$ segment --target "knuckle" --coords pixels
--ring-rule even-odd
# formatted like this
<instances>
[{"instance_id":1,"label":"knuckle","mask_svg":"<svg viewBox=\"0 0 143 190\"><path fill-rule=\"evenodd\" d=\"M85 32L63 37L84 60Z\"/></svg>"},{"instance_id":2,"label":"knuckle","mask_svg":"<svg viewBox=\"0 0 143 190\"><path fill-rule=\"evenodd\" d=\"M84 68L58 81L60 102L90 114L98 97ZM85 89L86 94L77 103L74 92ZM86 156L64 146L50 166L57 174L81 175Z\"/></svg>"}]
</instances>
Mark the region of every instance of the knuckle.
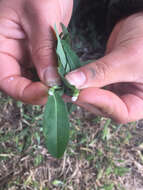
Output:
<instances>
[{"instance_id":1,"label":"knuckle","mask_svg":"<svg viewBox=\"0 0 143 190\"><path fill-rule=\"evenodd\" d=\"M109 73L109 66L104 62L101 61L97 62L96 66L97 80L99 78L101 80L105 80L107 73L108 71Z\"/></svg>"},{"instance_id":2,"label":"knuckle","mask_svg":"<svg viewBox=\"0 0 143 190\"><path fill-rule=\"evenodd\" d=\"M44 42L40 44L35 48L34 49L32 52L32 57L33 55L34 60L39 60L37 61L41 60L40 61L44 60L48 58L53 54L53 50L54 48L52 43L50 41L49 43L49 38L47 42L47 40Z\"/></svg>"}]
</instances>

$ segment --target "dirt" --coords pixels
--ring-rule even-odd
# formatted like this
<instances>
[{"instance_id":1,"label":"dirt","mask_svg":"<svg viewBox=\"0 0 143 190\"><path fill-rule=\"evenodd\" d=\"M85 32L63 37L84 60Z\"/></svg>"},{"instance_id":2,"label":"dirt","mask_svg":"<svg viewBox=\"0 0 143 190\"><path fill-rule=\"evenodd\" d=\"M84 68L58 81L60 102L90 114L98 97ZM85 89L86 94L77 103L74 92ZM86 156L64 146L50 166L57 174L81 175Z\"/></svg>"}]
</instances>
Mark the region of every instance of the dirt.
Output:
<instances>
[{"instance_id":1,"label":"dirt","mask_svg":"<svg viewBox=\"0 0 143 190\"><path fill-rule=\"evenodd\" d=\"M54 185L55 180L62 182L66 181L66 185L65 190L71 189L84 190L92 189L96 190L96 188L102 186L102 181L95 181L97 174L97 170L95 169L96 161L94 161L94 155L96 158L96 154L94 151L97 149L92 148L93 152L90 152L86 155L84 151L86 143L91 142L104 125L106 120L99 118L98 122L93 121L95 116L79 108L78 110L72 114L71 121L75 128L77 134L74 135L70 142L70 146L68 152L62 160L53 159L48 153L41 138L40 144L37 143L33 136L33 141L31 145L29 145L27 149L19 152L14 140L12 136L8 136L8 140L0 141L1 152L0 153L0 159L2 154L7 154L6 159L1 159L0 164L0 190L25 190L34 189L34 186L31 185L33 181L36 182L53 190L62 189L62 187ZM124 186L126 190L143 190L143 163L140 158L139 154L142 154L143 148L139 146L143 143L143 121L139 121L139 122L124 126L121 133L120 130L118 135L123 136L128 130L132 136L128 143L122 147L121 155L116 159L124 159L126 167L130 168L130 172L124 176L115 178L116 177L111 176L111 180ZM37 123L38 119L33 125L30 121L26 121L22 114L23 110L31 116L34 109L36 108L32 108L27 105L20 107L17 106L16 101L10 99L2 94L0 99L4 98L5 102L1 104L0 109L1 116L0 117L0 137L6 137L11 131L15 137L25 129L25 128L30 127L30 131L34 133L37 132L39 127ZM43 156L41 163L35 166L35 159L39 155ZM19 143L24 143L24 139L23 137ZM39 113L43 110L42 106L38 111ZM87 134L89 138L84 139L85 134ZM88 141L82 144L80 144L84 140ZM88 160L91 156L91 161L86 160L86 156ZM102 149L100 141L96 148L100 145ZM33 127L36 125L37 129ZM36 146L34 149L34 143Z\"/></svg>"}]
</instances>

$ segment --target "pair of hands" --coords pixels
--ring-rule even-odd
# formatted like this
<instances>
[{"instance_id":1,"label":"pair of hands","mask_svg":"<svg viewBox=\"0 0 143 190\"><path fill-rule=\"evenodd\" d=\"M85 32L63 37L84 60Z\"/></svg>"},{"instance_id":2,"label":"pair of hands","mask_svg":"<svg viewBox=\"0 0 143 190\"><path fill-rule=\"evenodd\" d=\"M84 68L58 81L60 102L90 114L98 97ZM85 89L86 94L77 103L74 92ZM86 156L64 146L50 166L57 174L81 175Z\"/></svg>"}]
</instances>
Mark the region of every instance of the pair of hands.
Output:
<instances>
[{"instance_id":1,"label":"pair of hands","mask_svg":"<svg viewBox=\"0 0 143 190\"><path fill-rule=\"evenodd\" d=\"M45 104L47 100L47 92L48 86L55 84L59 82L59 78L56 67L57 63L55 52L55 38L53 35L52 28L56 22L60 33L60 28L58 24L61 22L68 26L72 11L72 0L45 0L41 1L25 0L20 1L18 0L2 0L0 3L0 85L0 89L4 91L9 95L24 102L32 104ZM98 115L110 117L120 123L125 123L143 118L143 13L138 13L128 17L116 24L110 37L107 46L106 55L102 58L93 63L87 65L71 73L66 76L70 83L78 87L81 91L77 104ZM33 82L29 78L27 71L35 66L41 82ZM24 76L21 68L25 68Z\"/></svg>"}]
</instances>

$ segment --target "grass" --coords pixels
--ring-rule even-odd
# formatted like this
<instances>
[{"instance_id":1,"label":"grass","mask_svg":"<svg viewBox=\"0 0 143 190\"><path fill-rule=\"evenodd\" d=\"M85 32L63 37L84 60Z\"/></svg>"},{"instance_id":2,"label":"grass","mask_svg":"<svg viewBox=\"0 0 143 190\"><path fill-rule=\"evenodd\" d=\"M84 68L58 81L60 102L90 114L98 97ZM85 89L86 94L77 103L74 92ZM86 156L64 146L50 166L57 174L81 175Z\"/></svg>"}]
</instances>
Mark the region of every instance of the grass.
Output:
<instances>
[{"instance_id":1,"label":"grass","mask_svg":"<svg viewBox=\"0 0 143 190\"><path fill-rule=\"evenodd\" d=\"M136 172L140 172L143 168L142 153L141 154L143 140L142 136L138 136L138 141L134 136L137 132L135 123L128 125L117 125L109 119L105 118L96 117L85 111L79 108L71 114L71 121L70 140L68 148L63 158L59 160L53 159L48 153L44 145L42 130L42 119L44 106L32 106L23 104L1 94L0 119L0 190L46 190L96 190L121 190L125 189L124 179L126 179L132 175L132 170L137 167ZM133 167L128 165L132 163L136 165Z\"/></svg>"}]
</instances>

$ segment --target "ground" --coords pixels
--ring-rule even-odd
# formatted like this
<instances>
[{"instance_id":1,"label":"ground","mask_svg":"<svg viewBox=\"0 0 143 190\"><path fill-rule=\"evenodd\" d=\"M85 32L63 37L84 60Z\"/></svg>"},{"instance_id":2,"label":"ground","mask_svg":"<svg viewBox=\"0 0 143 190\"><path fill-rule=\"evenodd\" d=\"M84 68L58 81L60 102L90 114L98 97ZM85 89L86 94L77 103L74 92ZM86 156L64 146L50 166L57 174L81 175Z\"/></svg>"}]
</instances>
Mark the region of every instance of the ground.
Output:
<instances>
[{"instance_id":1,"label":"ground","mask_svg":"<svg viewBox=\"0 0 143 190\"><path fill-rule=\"evenodd\" d=\"M93 115L78 107L76 111L71 114L71 118L70 141L66 152L63 158L59 160L52 158L45 147L42 129L43 106L32 106L23 104L12 99L1 93L0 116L0 190L99 190L97 189L106 190L143 190L143 122L141 121L125 125L119 125L107 118L101 118Z\"/></svg>"},{"instance_id":2,"label":"ground","mask_svg":"<svg viewBox=\"0 0 143 190\"><path fill-rule=\"evenodd\" d=\"M33 106L24 104L13 99L1 92L0 95L0 190L143 190L143 120L125 125L120 125L107 118L98 117L78 107L70 116L70 139L68 147L62 159L56 159L52 158L45 147L44 139L42 130L44 106ZM102 48L96 41L96 47L91 46L89 41L85 40L76 32L72 30L74 37L73 41L74 48L82 60L91 60L99 57L103 54Z\"/></svg>"}]
</instances>

